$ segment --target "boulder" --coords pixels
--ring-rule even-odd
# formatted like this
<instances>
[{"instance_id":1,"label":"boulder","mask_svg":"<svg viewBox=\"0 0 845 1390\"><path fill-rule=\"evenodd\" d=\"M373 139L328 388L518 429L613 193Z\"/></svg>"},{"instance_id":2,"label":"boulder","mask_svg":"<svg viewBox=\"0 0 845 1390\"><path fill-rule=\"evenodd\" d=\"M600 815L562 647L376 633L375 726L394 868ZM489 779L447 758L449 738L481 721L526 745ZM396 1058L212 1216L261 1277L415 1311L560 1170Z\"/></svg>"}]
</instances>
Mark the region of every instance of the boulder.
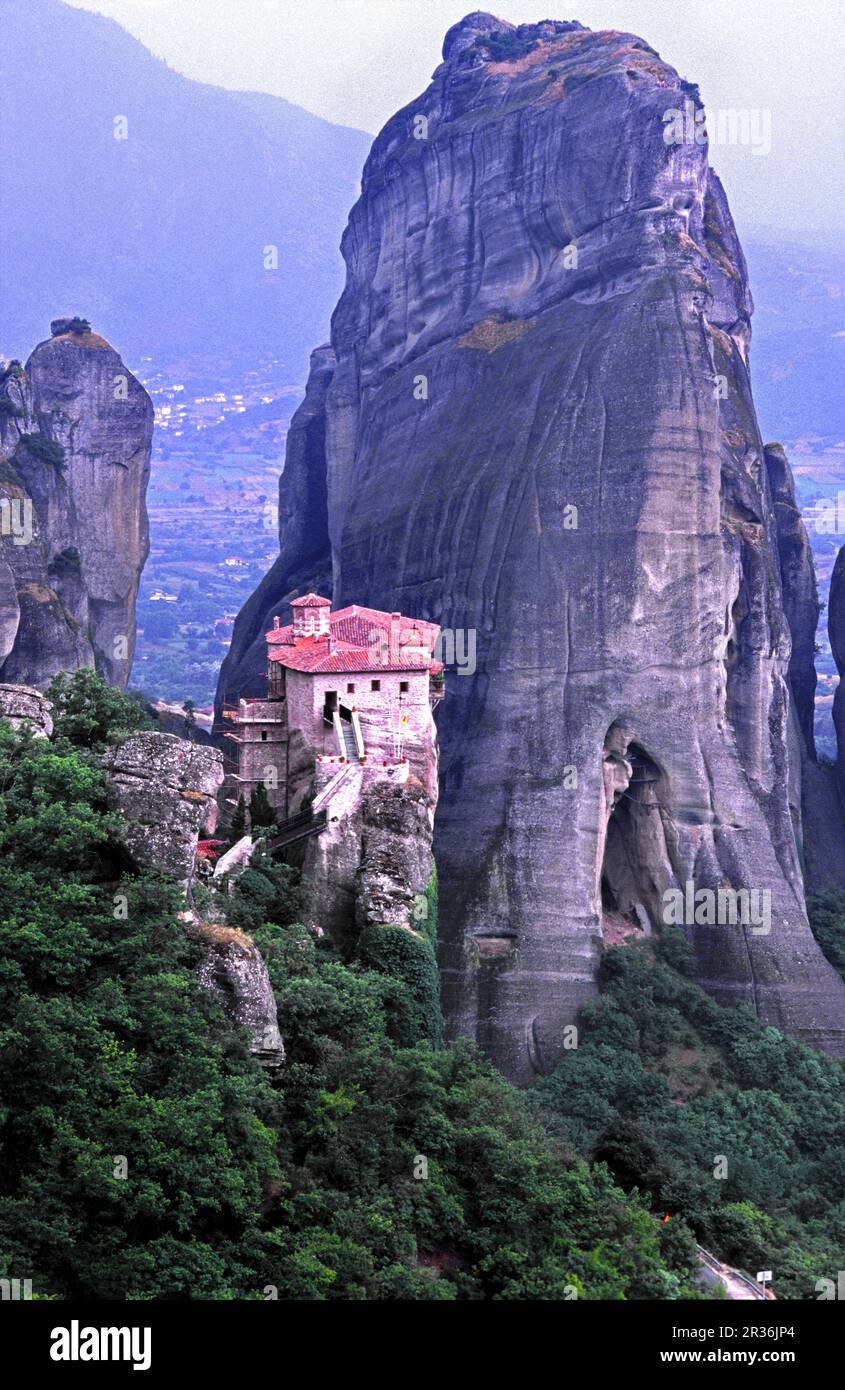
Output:
<instances>
[{"instance_id":1,"label":"boulder","mask_svg":"<svg viewBox=\"0 0 845 1390\"><path fill-rule=\"evenodd\" d=\"M247 1029L251 1036L250 1050L266 1067L277 1067L283 1063L285 1056L283 1041L279 1030L275 998L265 963L250 937L235 929L212 925L198 925L191 930L208 948L199 969L199 982L217 997L233 1025Z\"/></svg>"},{"instance_id":2,"label":"boulder","mask_svg":"<svg viewBox=\"0 0 845 1390\"><path fill-rule=\"evenodd\" d=\"M18 730L24 725L30 727L35 736L49 738L53 731L53 723L51 713L53 706L39 691L31 687L20 685L0 684L0 718L10 724L13 729Z\"/></svg>"},{"instance_id":3,"label":"boulder","mask_svg":"<svg viewBox=\"0 0 845 1390\"><path fill-rule=\"evenodd\" d=\"M220 751L157 732L144 732L133 735L118 747L108 749L103 758L109 804L124 817L126 844L139 867L158 868L186 885L193 875L197 839L213 834L217 818L216 793L223 780L223 759Z\"/></svg>"}]
</instances>

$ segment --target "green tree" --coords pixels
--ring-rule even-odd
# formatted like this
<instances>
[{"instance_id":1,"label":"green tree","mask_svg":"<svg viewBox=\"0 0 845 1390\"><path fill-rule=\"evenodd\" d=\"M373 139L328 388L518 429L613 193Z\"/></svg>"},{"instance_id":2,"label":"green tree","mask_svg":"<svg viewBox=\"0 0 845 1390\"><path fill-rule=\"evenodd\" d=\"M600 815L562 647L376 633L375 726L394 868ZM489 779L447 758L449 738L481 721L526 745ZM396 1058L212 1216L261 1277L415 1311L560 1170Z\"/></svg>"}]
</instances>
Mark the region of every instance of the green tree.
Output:
<instances>
[{"instance_id":1,"label":"green tree","mask_svg":"<svg viewBox=\"0 0 845 1390\"><path fill-rule=\"evenodd\" d=\"M118 737L134 732L155 727L151 709L145 699L138 693L125 694L106 684L91 668L82 668L70 674L60 673L53 679L46 693L53 705L54 734L56 738L65 740L76 747L99 748Z\"/></svg>"},{"instance_id":2,"label":"green tree","mask_svg":"<svg viewBox=\"0 0 845 1390\"><path fill-rule=\"evenodd\" d=\"M266 924L288 926L299 920L305 915L308 905L308 893L298 869L283 863L276 863L258 844L249 866L235 881L233 894L228 907L228 922L251 934Z\"/></svg>"},{"instance_id":3,"label":"green tree","mask_svg":"<svg viewBox=\"0 0 845 1390\"><path fill-rule=\"evenodd\" d=\"M723 1009L691 980L692 959L683 933L666 928L656 942L632 942L605 952L601 970L602 996L583 1012L578 1048L566 1053L555 1072L534 1087L537 1102L553 1114L572 1144L610 1167L621 1188L647 1194L653 1210L683 1221L705 1247L754 1274L762 1262L777 1269L775 1287L778 1297L814 1298L814 1281L845 1260L845 1222L842 1218L845 1164L837 1159L845 1147L845 1068L841 1062L796 1043L761 1023L748 1008Z\"/></svg>"},{"instance_id":4,"label":"green tree","mask_svg":"<svg viewBox=\"0 0 845 1390\"><path fill-rule=\"evenodd\" d=\"M263 782L258 782L253 787L250 794L249 813L250 827L253 832L275 825L276 821L276 814L269 801L266 788Z\"/></svg>"},{"instance_id":5,"label":"green tree","mask_svg":"<svg viewBox=\"0 0 845 1390\"><path fill-rule=\"evenodd\" d=\"M243 794L239 794L236 807L232 815L229 829L228 842L230 847L239 841L246 833L246 804Z\"/></svg>"},{"instance_id":6,"label":"green tree","mask_svg":"<svg viewBox=\"0 0 845 1390\"><path fill-rule=\"evenodd\" d=\"M191 699L186 699L183 703L182 708L185 715L185 724L188 737L191 741L195 738L196 722L196 709L195 702Z\"/></svg>"},{"instance_id":7,"label":"green tree","mask_svg":"<svg viewBox=\"0 0 845 1390\"><path fill-rule=\"evenodd\" d=\"M0 1002L3 1044L0 1050L0 1136L4 1157L0 1202L1 1274L26 1269L42 1292L73 1298L234 1297L254 1288L254 1272L241 1256L262 1226L265 1195L281 1178L276 1151L277 1101L239 1034L234 1034L211 996L199 988L195 968L199 952L177 921L173 887L152 875L122 876L121 821L107 812L99 772L66 744L58 752L44 740L19 739L5 725L0 728Z\"/></svg>"},{"instance_id":8,"label":"green tree","mask_svg":"<svg viewBox=\"0 0 845 1390\"><path fill-rule=\"evenodd\" d=\"M845 979L845 893L837 890L808 899L808 907L811 927L824 955Z\"/></svg>"}]
</instances>

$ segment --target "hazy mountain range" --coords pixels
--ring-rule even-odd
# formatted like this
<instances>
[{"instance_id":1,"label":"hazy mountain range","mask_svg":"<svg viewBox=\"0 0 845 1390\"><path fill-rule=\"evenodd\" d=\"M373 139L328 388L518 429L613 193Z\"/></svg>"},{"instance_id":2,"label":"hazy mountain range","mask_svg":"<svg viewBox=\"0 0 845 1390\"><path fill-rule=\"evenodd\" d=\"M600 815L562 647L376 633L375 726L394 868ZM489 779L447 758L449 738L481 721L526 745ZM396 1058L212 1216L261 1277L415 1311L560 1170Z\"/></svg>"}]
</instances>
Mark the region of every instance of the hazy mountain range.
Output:
<instances>
[{"instance_id":1,"label":"hazy mountain range","mask_svg":"<svg viewBox=\"0 0 845 1390\"><path fill-rule=\"evenodd\" d=\"M845 360L845 244L797 244L791 239L778 240L771 232L756 233L752 230L743 238L755 308L752 324L751 368L758 414L765 436L792 441L810 435L829 440L845 438L845 409L843 387L843 364Z\"/></svg>"},{"instance_id":2,"label":"hazy mountain range","mask_svg":"<svg viewBox=\"0 0 845 1390\"><path fill-rule=\"evenodd\" d=\"M55 315L82 313L121 346L128 359L245 356L271 350L294 379L305 379L308 350L326 334L328 313L343 283L338 243L370 141L363 132L334 126L275 96L227 91L186 80L110 20L51 0L2 0L0 13L0 150L3 171L0 212L3 252L1 349L8 355L23 355Z\"/></svg>"},{"instance_id":3,"label":"hazy mountain range","mask_svg":"<svg viewBox=\"0 0 845 1390\"><path fill-rule=\"evenodd\" d=\"M20 356L42 337L50 317L79 311L119 344L128 362L150 355L158 361L247 359L265 351L284 364L289 380L305 382L310 347L328 337L328 318L344 280L338 243L371 140L364 132L331 124L273 95L229 92L182 78L111 20L52 0L0 0L0 148L3 172L0 201L2 243L0 351ZM775 234L742 227L756 306L752 368L761 424L768 437L845 434L841 386L845 323L845 246L782 244ZM265 269L265 247L278 247L278 270Z\"/></svg>"}]
</instances>

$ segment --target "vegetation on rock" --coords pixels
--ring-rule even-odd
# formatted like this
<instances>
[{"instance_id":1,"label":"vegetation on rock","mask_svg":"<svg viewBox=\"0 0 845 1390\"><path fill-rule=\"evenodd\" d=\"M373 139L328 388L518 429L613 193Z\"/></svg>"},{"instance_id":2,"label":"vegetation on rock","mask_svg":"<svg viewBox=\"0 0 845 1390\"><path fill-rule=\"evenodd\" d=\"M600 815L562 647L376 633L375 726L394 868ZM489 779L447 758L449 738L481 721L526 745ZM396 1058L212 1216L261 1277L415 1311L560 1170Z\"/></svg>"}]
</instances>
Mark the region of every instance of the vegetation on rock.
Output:
<instances>
[{"instance_id":1,"label":"vegetation on rock","mask_svg":"<svg viewBox=\"0 0 845 1390\"><path fill-rule=\"evenodd\" d=\"M124 694L102 681L91 668L82 668L71 674L59 673L47 689L47 695L53 705L54 737L80 748L99 748L135 732L155 728L153 713L143 696L135 692Z\"/></svg>"},{"instance_id":2,"label":"vegetation on rock","mask_svg":"<svg viewBox=\"0 0 845 1390\"><path fill-rule=\"evenodd\" d=\"M638 1196L624 1196L604 1165L590 1167L565 1145L526 1096L514 1090L466 1044L447 1051L413 1035L409 1010L402 1044L393 1037L401 980L360 960L348 962L297 922L305 894L296 872L263 856L237 881L228 924L254 935L274 985L288 1059L270 1081L248 1050L248 1039L197 984L196 967L204 944L182 930L174 890L155 875L127 872L120 820L106 806L100 764L103 742L137 726L138 705L83 673L53 682L57 738L32 740L0 725L0 1016L2 1020L0 1141L4 1156L0 1189L0 1274L31 1278L38 1293L64 1297L261 1299L271 1285L282 1299L672 1298L692 1292L690 1244L666 1234Z\"/></svg>"},{"instance_id":3,"label":"vegetation on rock","mask_svg":"<svg viewBox=\"0 0 845 1390\"><path fill-rule=\"evenodd\" d=\"M275 825L276 821L276 813L270 803L266 788L263 783L259 782L253 786L250 796L249 807L249 815L250 827L253 832L266 830Z\"/></svg>"},{"instance_id":4,"label":"vegetation on rock","mask_svg":"<svg viewBox=\"0 0 845 1390\"><path fill-rule=\"evenodd\" d=\"M443 1032L440 1005L440 982L434 950L427 938L402 926L392 925L368 925L361 931L357 947L357 958L369 968L384 976L391 984L390 992L385 996L388 1035L400 1045L409 1046L423 1039L435 1046L442 1043Z\"/></svg>"},{"instance_id":5,"label":"vegetation on rock","mask_svg":"<svg viewBox=\"0 0 845 1390\"><path fill-rule=\"evenodd\" d=\"M811 925L815 936L825 956L845 980L845 893L840 891L827 893L810 899L808 903Z\"/></svg>"},{"instance_id":6,"label":"vegetation on rock","mask_svg":"<svg viewBox=\"0 0 845 1390\"><path fill-rule=\"evenodd\" d=\"M647 1198L650 1207L688 1225L705 1247L754 1276L758 1268L772 1268L778 1298L813 1299L816 1279L833 1278L845 1259L845 1164L845 1068L841 1062L810 1049L761 1024L749 1008L721 1008L691 979L692 961L682 932L667 928L658 943L632 942L606 952L602 968L600 1000L585 1011L582 1037L552 1075L534 1087L536 1102L557 1116L566 1139L584 1154L607 1163L620 1185Z\"/></svg>"},{"instance_id":7,"label":"vegetation on rock","mask_svg":"<svg viewBox=\"0 0 845 1390\"><path fill-rule=\"evenodd\" d=\"M63 447L42 433L34 432L21 435L18 445L18 449L24 447L30 455L58 469L64 466L65 460L65 451Z\"/></svg>"}]
</instances>

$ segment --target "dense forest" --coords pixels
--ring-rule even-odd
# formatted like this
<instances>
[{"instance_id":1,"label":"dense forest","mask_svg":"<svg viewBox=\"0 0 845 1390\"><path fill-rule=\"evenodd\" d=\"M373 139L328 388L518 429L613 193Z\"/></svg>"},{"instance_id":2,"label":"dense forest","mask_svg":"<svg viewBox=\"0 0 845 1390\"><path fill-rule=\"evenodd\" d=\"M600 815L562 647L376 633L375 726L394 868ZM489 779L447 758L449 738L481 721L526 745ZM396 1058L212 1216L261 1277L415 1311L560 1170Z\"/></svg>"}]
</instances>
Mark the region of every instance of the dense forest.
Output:
<instances>
[{"instance_id":1,"label":"dense forest","mask_svg":"<svg viewBox=\"0 0 845 1390\"><path fill-rule=\"evenodd\" d=\"M345 957L306 929L308 885L264 854L240 879L231 900L230 925L251 934L269 965L287 1056L284 1066L265 1072L195 975L202 948L178 921L179 897L166 879L134 869L104 796L101 749L149 721L142 705L81 672L53 683L55 733L49 742L0 724L0 1147L0 1273L32 1279L36 1297L196 1299L698 1299L696 1240L743 1268L772 1267L778 1297L814 1298L816 1279L833 1278L845 1259L845 1068L765 1028L747 1010L722 1010L691 981L687 945L679 932L606 952L600 1000L586 1011L579 1042L554 1073L523 1093L507 1084L471 1046L443 1044L432 946L395 927L364 935ZM816 911L822 945L841 964L845 938L845 903L829 898Z\"/></svg>"}]
</instances>

